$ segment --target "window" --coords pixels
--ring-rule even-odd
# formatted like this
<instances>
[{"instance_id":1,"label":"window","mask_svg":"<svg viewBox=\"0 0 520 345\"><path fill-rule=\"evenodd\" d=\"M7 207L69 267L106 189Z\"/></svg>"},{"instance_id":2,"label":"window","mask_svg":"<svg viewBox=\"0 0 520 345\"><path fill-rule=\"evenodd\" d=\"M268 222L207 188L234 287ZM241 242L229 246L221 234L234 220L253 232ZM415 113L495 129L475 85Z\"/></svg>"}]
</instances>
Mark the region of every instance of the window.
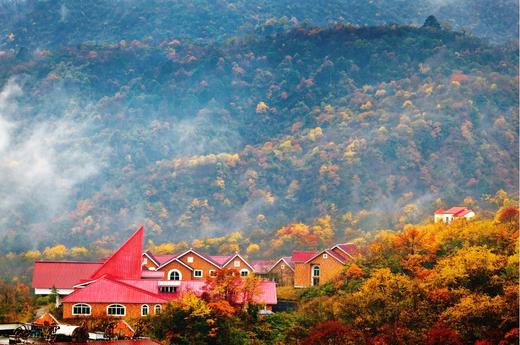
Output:
<instances>
[{"instance_id":1,"label":"window","mask_svg":"<svg viewBox=\"0 0 520 345\"><path fill-rule=\"evenodd\" d=\"M244 269L240 270L240 276L243 277L247 277L249 275L249 271L247 269Z\"/></svg>"},{"instance_id":2,"label":"window","mask_svg":"<svg viewBox=\"0 0 520 345\"><path fill-rule=\"evenodd\" d=\"M240 261L239 260L235 260L234 263L234 267L240 267Z\"/></svg>"},{"instance_id":3,"label":"window","mask_svg":"<svg viewBox=\"0 0 520 345\"><path fill-rule=\"evenodd\" d=\"M328 258L328 254L323 254L323 259L327 259Z\"/></svg>"},{"instance_id":4,"label":"window","mask_svg":"<svg viewBox=\"0 0 520 345\"><path fill-rule=\"evenodd\" d=\"M174 281L182 280L182 275L180 271L175 269L174 269L169 272L168 277L169 280L176 280Z\"/></svg>"},{"instance_id":5,"label":"window","mask_svg":"<svg viewBox=\"0 0 520 345\"><path fill-rule=\"evenodd\" d=\"M143 258L142 262L143 264L147 264L148 263L148 259L146 257L144 258Z\"/></svg>"},{"instance_id":6,"label":"window","mask_svg":"<svg viewBox=\"0 0 520 345\"><path fill-rule=\"evenodd\" d=\"M203 275L203 271L201 270L194 270L194 277L202 277Z\"/></svg>"},{"instance_id":7,"label":"window","mask_svg":"<svg viewBox=\"0 0 520 345\"><path fill-rule=\"evenodd\" d=\"M125 316L126 314L126 310L125 306L117 304L112 304L114 305L109 305L107 308L107 315L112 316Z\"/></svg>"},{"instance_id":8,"label":"window","mask_svg":"<svg viewBox=\"0 0 520 345\"><path fill-rule=\"evenodd\" d=\"M142 305L141 310L141 316L145 316L149 315L149 306L147 305Z\"/></svg>"},{"instance_id":9,"label":"window","mask_svg":"<svg viewBox=\"0 0 520 345\"><path fill-rule=\"evenodd\" d=\"M161 312L161 305L157 304L156 306L155 304L155 308L154 312L155 310L155 315L159 315Z\"/></svg>"},{"instance_id":10,"label":"window","mask_svg":"<svg viewBox=\"0 0 520 345\"><path fill-rule=\"evenodd\" d=\"M192 256L188 256L190 257L187 257L187 262L189 263L193 263L194 259Z\"/></svg>"},{"instance_id":11,"label":"window","mask_svg":"<svg viewBox=\"0 0 520 345\"><path fill-rule=\"evenodd\" d=\"M217 275L215 270L209 270L209 276L212 277L216 277Z\"/></svg>"},{"instance_id":12,"label":"window","mask_svg":"<svg viewBox=\"0 0 520 345\"><path fill-rule=\"evenodd\" d=\"M91 308L89 305L85 304L74 304L72 308L72 315L90 315L91 313Z\"/></svg>"},{"instance_id":13,"label":"window","mask_svg":"<svg viewBox=\"0 0 520 345\"><path fill-rule=\"evenodd\" d=\"M280 267L283 271L285 269L285 265L283 264L281 264Z\"/></svg>"},{"instance_id":14,"label":"window","mask_svg":"<svg viewBox=\"0 0 520 345\"><path fill-rule=\"evenodd\" d=\"M162 293L172 293L177 292L177 287L175 286L161 286L159 290Z\"/></svg>"},{"instance_id":15,"label":"window","mask_svg":"<svg viewBox=\"0 0 520 345\"><path fill-rule=\"evenodd\" d=\"M314 265L313 267L313 271L312 272L314 277L319 277L320 275L320 267L318 265Z\"/></svg>"},{"instance_id":16,"label":"window","mask_svg":"<svg viewBox=\"0 0 520 345\"><path fill-rule=\"evenodd\" d=\"M320 266L316 265L312 266L312 278L311 280L312 286L316 286L319 285L320 281Z\"/></svg>"}]
</instances>

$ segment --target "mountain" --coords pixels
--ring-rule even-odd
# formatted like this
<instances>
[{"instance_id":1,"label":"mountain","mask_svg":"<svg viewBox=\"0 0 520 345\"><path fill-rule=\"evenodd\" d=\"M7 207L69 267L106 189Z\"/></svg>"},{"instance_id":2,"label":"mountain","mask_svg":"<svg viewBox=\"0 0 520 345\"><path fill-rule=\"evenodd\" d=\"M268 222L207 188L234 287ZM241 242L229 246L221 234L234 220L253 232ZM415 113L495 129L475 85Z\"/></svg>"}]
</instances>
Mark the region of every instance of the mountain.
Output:
<instances>
[{"instance_id":1,"label":"mountain","mask_svg":"<svg viewBox=\"0 0 520 345\"><path fill-rule=\"evenodd\" d=\"M332 0L325 1L255 0L248 1L206 0L191 1L185 0L152 0L148 1L128 0L94 0L87 3L68 0L2 0L0 4L0 20L3 24L0 30L0 46L16 42L19 46L47 48L59 46L70 46L91 40L102 44L145 39L157 42L172 37L202 40L226 39L238 35L270 34L304 22L322 26L339 23L349 23L365 26L392 24L410 24L421 25L424 19L431 14L443 19L444 24L459 30L464 30L497 42L518 38L518 0L444 0L392 1L388 0L358 1Z\"/></svg>"},{"instance_id":2,"label":"mountain","mask_svg":"<svg viewBox=\"0 0 520 345\"><path fill-rule=\"evenodd\" d=\"M241 23L216 18L225 34L195 35L197 23L188 19L199 11L223 4L215 1L185 10L185 2L121 2L106 20L102 13L109 13L105 1L84 7L85 22L74 17L78 25L64 23L57 36L58 23L37 13L56 14L49 9L58 2L2 2L3 14L17 7L19 14L8 21L10 29L31 22L35 29L16 31L2 43L0 75L0 222L6 251L19 251L59 243L82 245L98 240L111 241L130 227L144 223L154 241L178 241L242 231L245 235L260 231L267 236L289 222L310 222L316 217L328 215L347 227L366 230L391 227L429 217L437 204L466 204L502 189L515 195L518 189L518 47L515 43L492 44L461 31L392 24L377 26L338 24L323 27L295 22L280 30L266 24L255 28L250 34L236 37L230 27L237 28ZM192 23L192 33L180 37L176 26L149 39L150 26L161 28L161 16ZM114 17L117 24L110 39L95 39ZM125 19L142 12L146 26L132 20L123 25L118 13L126 9ZM65 3L67 16L83 7L78 2ZM245 8L240 18L246 18L251 3L239 3ZM214 21L203 16L206 26ZM175 8L179 9L178 16L170 15Z\"/></svg>"}]
</instances>

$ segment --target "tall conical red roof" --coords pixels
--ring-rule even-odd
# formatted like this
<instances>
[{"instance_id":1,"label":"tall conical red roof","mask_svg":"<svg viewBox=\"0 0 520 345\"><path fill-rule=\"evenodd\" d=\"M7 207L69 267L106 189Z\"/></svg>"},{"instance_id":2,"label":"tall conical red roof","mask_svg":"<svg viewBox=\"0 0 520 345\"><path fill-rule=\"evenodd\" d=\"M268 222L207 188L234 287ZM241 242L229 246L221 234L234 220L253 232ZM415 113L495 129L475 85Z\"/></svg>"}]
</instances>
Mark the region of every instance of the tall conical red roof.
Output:
<instances>
[{"instance_id":1,"label":"tall conical red roof","mask_svg":"<svg viewBox=\"0 0 520 345\"><path fill-rule=\"evenodd\" d=\"M140 227L126 242L105 261L101 267L90 276L90 279L97 279L104 275L108 275L114 278L125 279L140 279L141 275L141 270L142 252L144 233L144 227Z\"/></svg>"}]
</instances>

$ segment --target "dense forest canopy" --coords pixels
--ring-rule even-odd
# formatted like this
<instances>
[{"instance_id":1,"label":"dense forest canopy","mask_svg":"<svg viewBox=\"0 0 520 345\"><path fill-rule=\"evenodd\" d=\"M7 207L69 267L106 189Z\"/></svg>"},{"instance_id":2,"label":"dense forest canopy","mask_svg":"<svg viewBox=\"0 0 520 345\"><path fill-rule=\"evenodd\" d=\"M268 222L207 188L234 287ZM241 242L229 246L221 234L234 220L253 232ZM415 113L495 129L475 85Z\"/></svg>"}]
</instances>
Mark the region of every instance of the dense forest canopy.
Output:
<instances>
[{"instance_id":1,"label":"dense forest canopy","mask_svg":"<svg viewBox=\"0 0 520 345\"><path fill-rule=\"evenodd\" d=\"M448 17L421 25L359 25L415 21L393 15L370 16L370 6L388 10L395 7L382 0L364 6L350 4L376 21L326 20L307 1L292 5L281 2L260 4L253 10L255 2L211 3L121 1L113 12L101 1L82 6L79 2L5 1L1 3L1 15L10 17L0 44L0 235L6 252L19 253L61 244L71 246L91 244L94 240L114 246L118 234L126 234L143 222L156 242L192 241L203 237L225 236L239 230L244 236L263 234L268 237L287 224L302 222L309 224L324 216L344 228L367 231L428 219L435 208L456 204L474 205L500 190L515 195L518 189L518 46L512 42L497 45L471 35L468 30L447 30ZM345 4L326 1L319 10L339 15ZM233 32L262 8L252 31ZM213 19L214 5L236 14ZM463 6L458 2L436 3L436 9ZM488 17L511 5L495 3L496 11L485 11ZM144 18L158 33L134 21ZM433 3L417 2L415 6L429 9ZM178 24L168 24L166 18L177 18ZM297 20L285 12L294 9ZM484 3L467 1L467 4L482 6ZM105 39L101 31L115 35Z\"/></svg>"}]
</instances>

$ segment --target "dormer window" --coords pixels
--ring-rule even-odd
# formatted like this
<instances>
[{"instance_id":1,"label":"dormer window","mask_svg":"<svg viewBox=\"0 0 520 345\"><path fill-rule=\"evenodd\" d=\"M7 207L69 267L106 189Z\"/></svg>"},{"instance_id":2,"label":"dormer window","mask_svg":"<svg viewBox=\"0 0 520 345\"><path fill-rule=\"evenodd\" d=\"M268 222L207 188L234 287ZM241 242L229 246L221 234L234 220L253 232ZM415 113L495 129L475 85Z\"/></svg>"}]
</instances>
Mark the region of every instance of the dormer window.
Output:
<instances>
[{"instance_id":1,"label":"dormer window","mask_svg":"<svg viewBox=\"0 0 520 345\"><path fill-rule=\"evenodd\" d=\"M189 263L193 263L194 259L192 256L188 256L190 257L187 257L187 262Z\"/></svg>"}]
</instances>

